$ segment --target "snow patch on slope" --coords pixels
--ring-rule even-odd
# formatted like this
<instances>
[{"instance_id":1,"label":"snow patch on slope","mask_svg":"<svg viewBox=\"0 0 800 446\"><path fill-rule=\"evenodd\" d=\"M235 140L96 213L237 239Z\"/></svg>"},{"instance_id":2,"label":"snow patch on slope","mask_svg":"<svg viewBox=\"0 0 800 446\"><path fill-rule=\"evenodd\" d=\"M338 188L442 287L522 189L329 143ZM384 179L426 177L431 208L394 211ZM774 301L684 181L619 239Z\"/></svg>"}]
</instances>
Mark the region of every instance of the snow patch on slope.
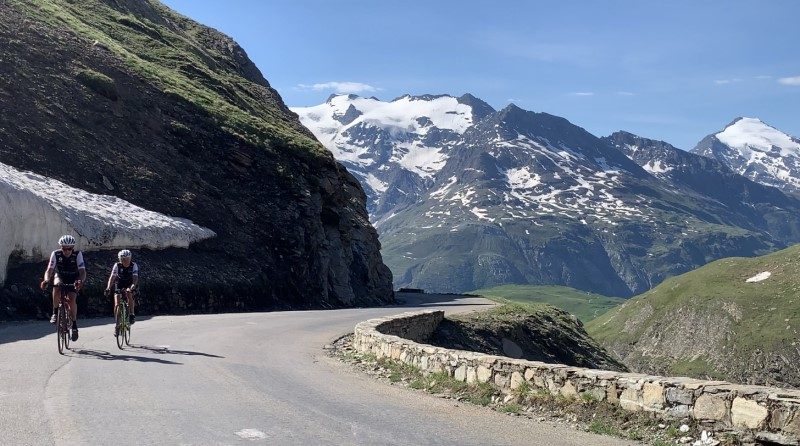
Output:
<instances>
[{"instance_id":1,"label":"snow patch on slope","mask_svg":"<svg viewBox=\"0 0 800 446\"><path fill-rule=\"evenodd\" d=\"M765 280L771 276L771 272L767 271L766 272L762 272L754 276L747 279L746 282L750 283L759 282Z\"/></svg>"},{"instance_id":2,"label":"snow patch on slope","mask_svg":"<svg viewBox=\"0 0 800 446\"><path fill-rule=\"evenodd\" d=\"M512 191L516 191L518 189L531 189L541 184L541 179L539 175L530 171L530 167L526 166L519 168L515 168L509 169L505 172L508 184Z\"/></svg>"},{"instance_id":3,"label":"snow patch on slope","mask_svg":"<svg viewBox=\"0 0 800 446\"><path fill-rule=\"evenodd\" d=\"M375 191L379 193L384 193L387 189L388 185L376 177L372 173L368 173L365 179L366 183Z\"/></svg>"},{"instance_id":4,"label":"snow patch on slope","mask_svg":"<svg viewBox=\"0 0 800 446\"><path fill-rule=\"evenodd\" d=\"M653 174L657 174L666 173L674 169L673 168L665 164L660 160L654 160L656 161L651 160L646 164L642 167L647 171Z\"/></svg>"},{"instance_id":5,"label":"snow patch on slope","mask_svg":"<svg viewBox=\"0 0 800 446\"><path fill-rule=\"evenodd\" d=\"M46 260L61 234L74 234L78 241L78 249L87 250L126 248L144 248L159 249L169 247L187 247L190 243L215 236L214 231L197 225L186 219L171 217L144 209L116 197L93 194L67 185L59 181L29 172L18 170L10 166L0 163L0 247L0 283L4 282L9 256L14 253L29 261Z\"/></svg>"},{"instance_id":6,"label":"snow patch on slope","mask_svg":"<svg viewBox=\"0 0 800 446\"><path fill-rule=\"evenodd\" d=\"M423 178L429 178L436 174L443 167L447 160L447 156L442 153L442 147L429 147L417 142L406 144L398 144L396 155L390 160L397 162L402 166L408 170L415 173Z\"/></svg>"}]
</instances>

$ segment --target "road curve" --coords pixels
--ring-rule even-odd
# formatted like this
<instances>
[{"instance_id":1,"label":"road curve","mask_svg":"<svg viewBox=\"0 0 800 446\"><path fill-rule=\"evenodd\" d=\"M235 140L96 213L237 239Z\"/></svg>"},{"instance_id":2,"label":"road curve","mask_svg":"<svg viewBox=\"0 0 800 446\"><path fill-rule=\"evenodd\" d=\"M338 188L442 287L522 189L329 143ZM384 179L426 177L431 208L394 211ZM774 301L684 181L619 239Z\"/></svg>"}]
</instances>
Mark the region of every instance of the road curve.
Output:
<instances>
[{"instance_id":1,"label":"road curve","mask_svg":"<svg viewBox=\"0 0 800 446\"><path fill-rule=\"evenodd\" d=\"M111 319L82 320L81 339L70 346L74 349L65 356L58 355L52 326L46 322L0 324L0 443L9 445L162 444L297 444L324 445L358 444L405 445L417 444L500 445L630 445L634 443L497 413L489 409L456 402L376 381L325 355L322 347L364 320L419 308L440 308L452 312L479 308L488 301L450 297L410 303L402 307L339 310L154 317L135 323L131 349L118 351L113 337Z\"/></svg>"}]
</instances>

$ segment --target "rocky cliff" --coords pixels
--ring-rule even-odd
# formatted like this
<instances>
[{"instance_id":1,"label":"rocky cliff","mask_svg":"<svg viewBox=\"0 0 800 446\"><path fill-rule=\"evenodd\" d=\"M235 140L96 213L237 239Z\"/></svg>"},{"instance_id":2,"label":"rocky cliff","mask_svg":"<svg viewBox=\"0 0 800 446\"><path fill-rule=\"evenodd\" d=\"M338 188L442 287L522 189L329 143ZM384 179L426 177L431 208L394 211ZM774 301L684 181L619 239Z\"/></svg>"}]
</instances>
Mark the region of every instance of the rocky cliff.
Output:
<instances>
[{"instance_id":1,"label":"rocky cliff","mask_svg":"<svg viewBox=\"0 0 800 446\"><path fill-rule=\"evenodd\" d=\"M94 194L113 195L148 210L190 220L215 232L217 236L186 249L134 252L143 269L143 291L165 311L205 311L283 307L322 307L377 304L392 301L391 274L382 262L376 233L368 221L364 194L358 182L310 135L234 40L179 15L159 3L147 0L0 0L0 95L0 162L21 170L32 171ZM11 258L0 311L19 315L28 302L44 265L27 263L35 259ZM106 277L114 255L102 251L90 254L89 287L84 298L92 303Z\"/></svg>"}]
</instances>

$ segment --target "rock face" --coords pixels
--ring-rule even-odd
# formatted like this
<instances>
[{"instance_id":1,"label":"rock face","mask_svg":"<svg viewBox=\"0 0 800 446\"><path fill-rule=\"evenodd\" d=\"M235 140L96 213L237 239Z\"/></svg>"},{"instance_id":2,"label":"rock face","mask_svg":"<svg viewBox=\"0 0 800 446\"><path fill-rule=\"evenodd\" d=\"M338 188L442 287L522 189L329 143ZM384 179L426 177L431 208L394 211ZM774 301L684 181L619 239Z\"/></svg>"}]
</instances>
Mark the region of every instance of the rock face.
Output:
<instances>
[{"instance_id":1,"label":"rock face","mask_svg":"<svg viewBox=\"0 0 800 446\"><path fill-rule=\"evenodd\" d=\"M135 0L103 1L26 0L0 4L0 59L14 62L0 64L0 162L18 169L36 172L90 193L113 195L148 210L191 220L218 235L187 250L175 249L162 252L134 252L142 261L144 291L164 293L174 311L290 307L321 307L376 304L392 301L391 274L382 262L376 232L369 223L365 205L366 198L357 180L313 139L235 42L219 33L182 17L156 2ZM26 300L43 266L19 265L19 259L12 259L4 299ZM245 296L231 303L196 295L202 288L226 290L228 296ZM86 299L90 301L108 272L91 269ZM96 263L110 266L114 256L95 257Z\"/></svg>"},{"instance_id":2,"label":"rock face","mask_svg":"<svg viewBox=\"0 0 800 446\"><path fill-rule=\"evenodd\" d=\"M466 315L458 315L442 320L429 340L430 344L446 348L471 351L536 361L610 370L624 371L625 367L614 359L601 347L586 334L582 324L578 319L566 312L547 305L530 306L537 309L514 310L514 304L497 309Z\"/></svg>"},{"instance_id":3,"label":"rock face","mask_svg":"<svg viewBox=\"0 0 800 446\"><path fill-rule=\"evenodd\" d=\"M678 149L665 142L648 139L626 132L617 132L604 139L629 157L647 171L664 182L666 187L677 187L695 195L705 197L722 204L721 208L714 210L721 219L751 230L769 232L787 240L800 240L800 229L796 216L800 208L800 200L792 194L785 194L775 187L770 187L752 180L735 172L726 164L715 159L705 157Z\"/></svg>"},{"instance_id":4,"label":"rock face","mask_svg":"<svg viewBox=\"0 0 800 446\"><path fill-rule=\"evenodd\" d=\"M473 96L406 96L387 102L350 96L335 96L319 106L296 109L301 119L338 158L354 169L370 197L370 215L381 235L384 258L392 270L396 287L416 287L439 292L461 292L502 284L555 284L615 296L629 296L649 289L667 278L728 255L752 255L800 241L800 202L776 190L755 183L710 160L650 140L626 141L626 137L598 138L565 119L545 113L533 113L512 105L498 112ZM624 151L626 143L649 147L630 160ZM662 175L668 163L673 170L670 175ZM654 158L669 153L668 158Z\"/></svg>"}]
</instances>

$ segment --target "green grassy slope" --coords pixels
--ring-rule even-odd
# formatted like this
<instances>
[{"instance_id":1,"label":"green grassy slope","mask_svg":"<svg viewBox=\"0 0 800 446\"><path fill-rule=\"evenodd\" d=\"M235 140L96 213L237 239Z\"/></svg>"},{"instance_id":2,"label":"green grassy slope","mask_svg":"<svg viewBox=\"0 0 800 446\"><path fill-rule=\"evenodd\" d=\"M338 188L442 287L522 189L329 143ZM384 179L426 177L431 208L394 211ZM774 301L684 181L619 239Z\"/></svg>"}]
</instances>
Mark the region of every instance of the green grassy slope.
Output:
<instances>
[{"instance_id":1,"label":"green grassy slope","mask_svg":"<svg viewBox=\"0 0 800 446\"><path fill-rule=\"evenodd\" d=\"M476 294L492 298L506 299L511 301L525 303L546 303L575 315L584 323L591 320L626 301L626 299L615 297L610 297L582 291L562 286L518 285L504 285L472 291L469 294Z\"/></svg>"},{"instance_id":2,"label":"green grassy slope","mask_svg":"<svg viewBox=\"0 0 800 446\"><path fill-rule=\"evenodd\" d=\"M735 381L800 386L800 244L774 253L754 258L729 258L718 260L696 270L667 280L652 290L630 300L587 324L587 331L634 369L654 373L684 374L701 377L716 377ZM757 282L746 282L750 278L767 272L771 274L767 279Z\"/></svg>"},{"instance_id":3,"label":"green grassy slope","mask_svg":"<svg viewBox=\"0 0 800 446\"><path fill-rule=\"evenodd\" d=\"M297 123L286 119L287 113L277 95L235 42L223 35L200 25L178 14L154 0L124 0L115 2L115 7L97 0L11 0L11 3L36 19L57 27L65 26L80 36L94 42L94 50L112 52L132 71L148 82L158 86L165 92L173 94L206 110L223 128L249 142L269 148L274 144L297 148L316 156L326 156L326 151Z\"/></svg>"}]
</instances>

